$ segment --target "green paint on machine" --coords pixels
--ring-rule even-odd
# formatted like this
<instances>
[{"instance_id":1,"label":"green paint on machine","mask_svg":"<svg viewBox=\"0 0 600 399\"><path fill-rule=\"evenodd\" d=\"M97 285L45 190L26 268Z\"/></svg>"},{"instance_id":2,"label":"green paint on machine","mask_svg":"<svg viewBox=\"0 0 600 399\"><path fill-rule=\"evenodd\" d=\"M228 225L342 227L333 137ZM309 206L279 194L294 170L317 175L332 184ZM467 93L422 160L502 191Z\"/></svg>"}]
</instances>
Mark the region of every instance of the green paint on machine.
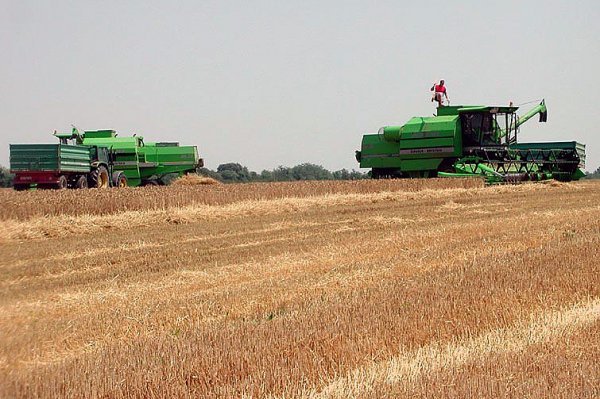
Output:
<instances>
[{"instance_id":1,"label":"green paint on machine","mask_svg":"<svg viewBox=\"0 0 600 399\"><path fill-rule=\"evenodd\" d=\"M519 107L507 106L452 106L438 107L436 117L413 117L403 126L388 126L380 128L378 132L364 135L360 151L356 151L356 158L362 168L371 168L372 178L419 177L452 177L481 176L491 183L537 180L552 178L560 180L575 180L582 177L585 160L585 145L574 141L539 143L517 143L520 126L534 116L539 115L541 123L547 121L547 108L543 99L541 103L520 117L516 113Z\"/></svg>"},{"instance_id":2,"label":"green paint on machine","mask_svg":"<svg viewBox=\"0 0 600 399\"><path fill-rule=\"evenodd\" d=\"M175 142L163 143L145 142L142 136L119 137L115 131L109 130L86 131L82 133L75 128L69 133L54 133L60 144L14 144L10 146L10 155L11 169L15 176L15 190L26 189L33 186L41 188L82 188L90 186L102 188L112 186L118 187L162 184L163 177L173 174L179 175L195 171L197 167L203 166L203 160L199 158L196 146L181 146Z\"/></svg>"}]
</instances>

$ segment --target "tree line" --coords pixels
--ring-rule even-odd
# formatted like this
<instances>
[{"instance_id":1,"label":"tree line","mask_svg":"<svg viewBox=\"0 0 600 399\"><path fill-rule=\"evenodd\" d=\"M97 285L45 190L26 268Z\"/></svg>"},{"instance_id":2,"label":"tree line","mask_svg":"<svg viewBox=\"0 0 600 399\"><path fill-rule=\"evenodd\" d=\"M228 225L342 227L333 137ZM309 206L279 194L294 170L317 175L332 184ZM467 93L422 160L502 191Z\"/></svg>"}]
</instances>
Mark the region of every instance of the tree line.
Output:
<instances>
[{"instance_id":1,"label":"tree line","mask_svg":"<svg viewBox=\"0 0 600 399\"><path fill-rule=\"evenodd\" d=\"M359 171L343 169L334 171L330 171L319 165L309 163L305 163L290 167L280 166L271 170L264 170L259 173L252 171L238 163L225 163L218 166L216 170L212 170L207 168L200 168L196 171L202 175L213 178L224 183L259 182L295 181L304 180L356 180L368 178L367 174Z\"/></svg>"},{"instance_id":2,"label":"tree line","mask_svg":"<svg viewBox=\"0 0 600 399\"><path fill-rule=\"evenodd\" d=\"M589 173L585 176L588 178L595 179L600 179L600 167L598 167L598 168L595 172L591 173Z\"/></svg>"}]
</instances>

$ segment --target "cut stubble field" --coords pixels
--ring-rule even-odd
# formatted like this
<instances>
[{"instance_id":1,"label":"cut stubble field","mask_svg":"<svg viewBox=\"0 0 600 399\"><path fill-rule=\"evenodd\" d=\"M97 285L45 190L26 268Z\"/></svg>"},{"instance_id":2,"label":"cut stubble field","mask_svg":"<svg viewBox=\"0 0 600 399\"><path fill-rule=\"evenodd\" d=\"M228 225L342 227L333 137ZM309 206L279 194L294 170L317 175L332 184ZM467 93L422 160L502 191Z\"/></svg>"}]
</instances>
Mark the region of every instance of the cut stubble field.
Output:
<instances>
[{"instance_id":1,"label":"cut stubble field","mask_svg":"<svg viewBox=\"0 0 600 399\"><path fill-rule=\"evenodd\" d=\"M0 192L0 252L0 397L147 397L342 398L449 397L600 397L600 184L591 181L487 187L475 180L450 179L186 186L159 188L54 192Z\"/></svg>"}]
</instances>

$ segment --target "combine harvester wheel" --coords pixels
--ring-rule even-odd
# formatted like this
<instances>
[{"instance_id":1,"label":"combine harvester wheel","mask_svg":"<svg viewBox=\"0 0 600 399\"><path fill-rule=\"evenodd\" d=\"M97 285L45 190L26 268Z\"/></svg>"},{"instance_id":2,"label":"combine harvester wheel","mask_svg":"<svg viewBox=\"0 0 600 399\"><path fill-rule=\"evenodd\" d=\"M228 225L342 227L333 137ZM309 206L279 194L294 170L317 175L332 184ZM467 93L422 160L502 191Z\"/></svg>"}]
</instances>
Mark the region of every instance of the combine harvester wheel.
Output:
<instances>
[{"instance_id":1,"label":"combine harvester wheel","mask_svg":"<svg viewBox=\"0 0 600 399\"><path fill-rule=\"evenodd\" d=\"M105 166L100 166L95 169L90 173L89 178L89 186L92 188L109 188L109 176L108 171Z\"/></svg>"},{"instance_id":2,"label":"combine harvester wheel","mask_svg":"<svg viewBox=\"0 0 600 399\"><path fill-rule=\"evenodd\" d=\"M80 189L87 189L88 187L88 181L86 177L87 176L81 175L77 180L75 186L75 188Z\"/></svg>"},{"instance_id":3,"label":"combine harvester wheel","mask_svg":"<svg viewBox=\"0 0 600 399\"><path fill-rule=\"evenodd\" d=\"M66 176L62 175L60 177L59 175L58 183L56 183L56 188L62 190L67 189L68 187L68 180Z\"/></svg>"},{"instance_id":4,"label":"combine harvester wheel","mask_svg":"<svg viewBox=\"0 0 600 399\"><path fill-rule=\"evenodd\" d=\"M113 173L113 187L121 188L129 186L128 185L127 178L123 172L119 171Z\"/></svg>"}]
</instances>

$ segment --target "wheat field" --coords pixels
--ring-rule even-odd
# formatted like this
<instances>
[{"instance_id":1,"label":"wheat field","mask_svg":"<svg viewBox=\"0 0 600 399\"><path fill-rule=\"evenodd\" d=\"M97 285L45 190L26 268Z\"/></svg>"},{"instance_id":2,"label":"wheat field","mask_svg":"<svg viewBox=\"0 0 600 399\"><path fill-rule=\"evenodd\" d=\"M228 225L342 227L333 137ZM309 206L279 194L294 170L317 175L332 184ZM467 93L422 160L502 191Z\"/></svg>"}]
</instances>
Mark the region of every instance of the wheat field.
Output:
<instances>
[{"instance_id":1,"label":"wheat field","mask_svg":"<svg viewBox=\"0 0 600 399\"><path fill-rule=\"evenodd\" d=\"M600 184L592 181L485 187L479 180L429 180L281 183L232 185L185 185L111 190L15 192L0 189L0 344L0 397L145 398L340 398L527 397L600 398Z\"/></svg>"}]
</instances>

